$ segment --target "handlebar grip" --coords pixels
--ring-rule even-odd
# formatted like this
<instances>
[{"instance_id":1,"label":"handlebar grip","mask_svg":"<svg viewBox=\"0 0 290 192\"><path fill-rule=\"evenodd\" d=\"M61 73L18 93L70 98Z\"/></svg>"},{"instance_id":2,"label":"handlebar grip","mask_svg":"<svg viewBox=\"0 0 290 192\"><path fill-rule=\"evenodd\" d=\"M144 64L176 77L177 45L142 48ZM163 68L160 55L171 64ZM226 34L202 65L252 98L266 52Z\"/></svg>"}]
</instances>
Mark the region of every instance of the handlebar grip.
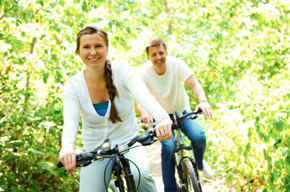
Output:
<instances>
[{"instance_id":1,"label":"handlebar grip","mask_svg":"<svg viewBox=\"0 0 290 192\"><path fill-rule=\"evenodd\" d=\"M64 166L61 161L58 161L56 164L57 167L60 168Z\"/></svg>"},{"instance_id":2,"label":"handlebar grip","mask_svg":"<svg viewBox=\"0 0 290 192\"><path fill-rule=\"evenodd\" d=\"M156 130L154 128L152 131L153 136L156 137Z\"/></svg>"},{"instance_id":3,"label":"handlebar grip","mask_svg":"<svg viewBox=\"0 0 290 192\"><path fill-rule=\"evenodd\" d=\"M201 113L202 113L202 110L199 108L197 112L196 113L196 114Z\"/></svg>"},{"instance_id":4,"label":"handlebar grip","mask_svg":"<svg viewBox=\"0 0 290 192\"><path fill-rule=\"evenodd\" d=\"M176 130L178 128L177 123L173 123L172 126L172 130Z\"/></svg>"},{"instance_id":5,"label":"handlebar grip","mask_svg":"<svg viewBox=\"0 0 290 192\"><path fill-rule=\"evenodd\" d=\"M129 141L128 146L131 147L134 143L139 142L144 146L149 145L150 145L156 141L154 138L156 136L156 132L155 129L153 130L151 130L141 135L139 135L133 139L130 143Z\"/></svg>"}]
</instances>

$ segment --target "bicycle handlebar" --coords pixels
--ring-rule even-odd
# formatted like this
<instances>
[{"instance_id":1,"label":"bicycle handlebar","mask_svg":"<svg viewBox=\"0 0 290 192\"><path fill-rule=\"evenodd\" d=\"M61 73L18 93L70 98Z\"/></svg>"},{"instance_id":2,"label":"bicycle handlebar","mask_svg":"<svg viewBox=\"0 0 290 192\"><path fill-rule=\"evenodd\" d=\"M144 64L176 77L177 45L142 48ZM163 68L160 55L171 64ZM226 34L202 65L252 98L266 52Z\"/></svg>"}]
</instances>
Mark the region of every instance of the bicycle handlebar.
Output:
<instances>
[{"instance_id":1,"label":"bicycle handlebar","mask_svg":"<svg viewBox=\"0 0 290 192\"><path fill-rule=\"evenodd\" d=\"M156 134L155 130L151 130L143 134L137 136L133 139L127 144L123 144L119 146L117 144L113 149L103 150L105 149L94 151L88 152L84 152L76 155L77 168L78 167L84 167L90 164L94 161L102 160L108 156L116 154L122 154L128 152L131 146L138 142L145 146L153 144L153 143L158 140L153 138L157 135ZM62 161L58 161L55 165L59 168L63 167ZM106 141L102 145L106 144L106 146L108 141L109 143L109 140L104 140Z\"/></svg>"},{"instance_id":2,"label":"bicycle handlebar","mask_svg":"<svg viewBox=\"0 0 290 192\"><path fill-rule=\"evenodd\" d=\"M200 109L199 108L197 112L195 112L193 111L187 114L181 116L180 117L176 111L175 114L172 114L171 119L173 122L172 126L172 130L175 130L179 128L181 124L179 126L177 125L183 121L183 120L187 118L194 119L195 119L202 115L202 110ZM153 119L153 127L158 124L155 121L155 119ZM143 123L143 120L140 121Z\"/></svg>"},{"instance_id":3,"label":"bicycle handlebar","mask_svg":"<svg viewBox=\"0 0 290 192\"><path fill-rule=\"evenodd\" d=\"M179 116L177 112L175 112L175 119L174 117L170 119L173 121L172 127L172 130L177 130L175 129L181 128L181 122L187 118L191 119L195 119L199 117L201 115L202 111L200 109L196 112L194 112L194 111L184 115L180 116Z\"/></svg>"}]
</instances>

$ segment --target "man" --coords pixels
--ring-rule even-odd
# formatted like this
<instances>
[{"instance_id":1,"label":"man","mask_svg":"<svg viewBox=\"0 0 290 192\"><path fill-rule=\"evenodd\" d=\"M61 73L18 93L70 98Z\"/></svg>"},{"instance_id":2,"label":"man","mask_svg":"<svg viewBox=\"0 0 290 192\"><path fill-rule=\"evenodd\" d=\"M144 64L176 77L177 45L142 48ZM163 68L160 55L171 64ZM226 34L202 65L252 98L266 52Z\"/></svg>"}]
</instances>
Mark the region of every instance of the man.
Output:
<instances>
[{"instance_id":1,"label":"man","mask_svg":"<svg viewBox=\"0 0 290 192\"><path fill-rule=\"evenodd\" d=\"M199 102L195 110L201 109L205 117L213 118L210 104L207 101L205 93L202 87L195 77L191 69L182 60L168 56L166 45L164 41L160 39L154 39L149 41L146 47L147 59L149 60L143 64L138 70L138 72L148 88L150 92L167 112L170 114L176 112L185 114L190 112L189 98L184 87L184 83L193 91L195 96L198 98ZM183 122L184 127L183 132L191 140L194 151L195 158L199 168L206 177L213 177L213 171L203 159L206 145L206 138L203 130L197 120L187 120ZM161 141L162 145L162 151L161 155L162 159L162 173L165 192L177 191L177 186L175 178L175 160L173 150L175 146L174 138L166 141ZM153 121L152 117L142 106L137 103L136 108L140 114L143 122L149 125L152 125Z\"/></svg>"}]
</instances>

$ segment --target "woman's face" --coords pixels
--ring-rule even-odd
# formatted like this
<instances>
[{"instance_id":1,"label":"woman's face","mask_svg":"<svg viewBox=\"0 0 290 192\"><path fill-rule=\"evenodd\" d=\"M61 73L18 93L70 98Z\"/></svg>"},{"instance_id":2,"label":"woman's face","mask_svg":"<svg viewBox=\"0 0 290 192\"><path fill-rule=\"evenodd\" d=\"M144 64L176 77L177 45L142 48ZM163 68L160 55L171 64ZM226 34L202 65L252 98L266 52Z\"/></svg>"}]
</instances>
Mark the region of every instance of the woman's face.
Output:
<instances>
[{"instance_id":1,"label":"woman's face","mask_svg":"<svg viewBox=\"0 0 290 192\"><path fill-rule=\"evenodd\" d=\"M98 68L103 67L105 66L105 62L108 51L108 47L106 46L105 42L102 37L98 34L94 33L95 34L85 34L80 37L80 45L79 49L78 54L87 67L94 68Z\"/></svg>"}]
</instances>

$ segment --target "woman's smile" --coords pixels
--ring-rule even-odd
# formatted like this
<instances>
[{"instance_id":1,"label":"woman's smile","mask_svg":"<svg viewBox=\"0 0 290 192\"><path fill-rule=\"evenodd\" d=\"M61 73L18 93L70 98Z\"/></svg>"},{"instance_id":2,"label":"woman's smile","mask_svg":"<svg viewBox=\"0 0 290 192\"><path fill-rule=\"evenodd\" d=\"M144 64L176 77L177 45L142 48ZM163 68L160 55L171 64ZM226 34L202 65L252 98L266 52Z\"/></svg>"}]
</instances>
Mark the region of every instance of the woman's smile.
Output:
<instances>
[{"instance_id":1,"label":"woman's smile","mask_svg":"<svg viewBox=\"0 0 290 192\"><path fill-rule=\"evenodd\" d=\"M99 67L104 67L107 54L108 50L108 48L105 43L102 37L98 34L86 34L82 36L80 40L80 46L79 53L78 53L80 57L86 65L88 67L94 68Z\"/></svg>"}]
</instances>

